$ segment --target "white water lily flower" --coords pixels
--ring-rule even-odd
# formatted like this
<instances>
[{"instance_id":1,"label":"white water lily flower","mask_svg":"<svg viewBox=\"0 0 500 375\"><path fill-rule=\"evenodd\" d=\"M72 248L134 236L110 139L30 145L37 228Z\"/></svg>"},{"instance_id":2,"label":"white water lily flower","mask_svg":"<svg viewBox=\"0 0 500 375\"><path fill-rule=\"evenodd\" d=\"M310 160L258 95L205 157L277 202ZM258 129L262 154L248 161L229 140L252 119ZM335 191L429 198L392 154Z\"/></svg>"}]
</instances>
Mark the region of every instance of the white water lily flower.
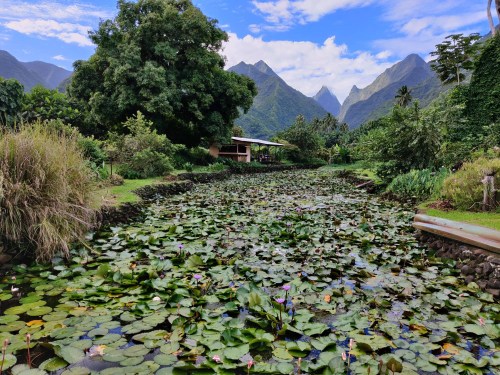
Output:
<instances>
[{"instance_id":1,"label":"white water lily flower","mask_svg":"<svg viewBox=\"0 0 500 375\"><path fill-rule=\"evenodd\" d=\"M153 299L153 302L157 302L161 301L161 298L157 296L156 295Z\"/></svg>"},{"instance_id":2,"label":"white water lily flower","mask_svg":"<svg viewBox=\"0 0 500 375\"><path fill-rule=\"evenodd\" d=\"M19 291L19 288L15 288L14 286L11 286L11 292L14 293Z\"/></svg>"}]
</instances>

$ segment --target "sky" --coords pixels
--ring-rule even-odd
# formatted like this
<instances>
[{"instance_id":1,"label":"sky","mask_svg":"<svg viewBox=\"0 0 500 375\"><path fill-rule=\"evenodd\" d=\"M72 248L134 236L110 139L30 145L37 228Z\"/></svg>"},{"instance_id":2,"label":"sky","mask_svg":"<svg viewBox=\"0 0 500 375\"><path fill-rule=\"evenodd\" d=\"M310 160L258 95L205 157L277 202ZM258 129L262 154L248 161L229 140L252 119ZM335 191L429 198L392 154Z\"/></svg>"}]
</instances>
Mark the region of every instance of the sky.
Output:
<instances>
[{"instance_id":1,"label":"sky","mask_svg":"<svg viewBox=\"0 0 500 375\"><path fill-rule=\"evenodd\" d=\"M192 0L209 17L218 20L219 26L229 34L229 40L222 51L228 68L242 61L253 64L262 59L291 86L309 96L313 96L323 86L327 86L342 102L354 85L364 88L386 69L413 52L428 60L429 53L450 34L475 32L486 34L489 30L486 15L487 0ZM0 49L6 50L21 61L45 61L72 70L72 63L79 59L88 59L96 48L88 38L88 31L98 28L100 20L112 18L117 14L116 0L0 0Z\"/></svg>"}]
</instances>

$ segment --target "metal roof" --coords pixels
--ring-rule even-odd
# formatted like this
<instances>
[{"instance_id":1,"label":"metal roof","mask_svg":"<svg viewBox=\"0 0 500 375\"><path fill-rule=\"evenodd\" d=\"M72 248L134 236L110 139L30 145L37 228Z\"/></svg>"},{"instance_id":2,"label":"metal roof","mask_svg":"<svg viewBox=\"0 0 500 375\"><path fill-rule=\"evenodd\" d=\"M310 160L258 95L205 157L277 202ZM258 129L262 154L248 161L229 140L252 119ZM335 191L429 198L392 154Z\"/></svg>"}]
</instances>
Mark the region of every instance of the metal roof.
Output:
<instances>
[{"instance_id":1,"label":"metal roof","mask_svg":"<svg viewBox=\"0 0 500 375\"><path fill-rule=\"evenodd\" d=\"M237 137L232 137L233 142L234 141L237 141L251 143L262 145L271 146L284 146L284 144L277 143L264 140L247 138Z\"/></svg>"}]
</instances>

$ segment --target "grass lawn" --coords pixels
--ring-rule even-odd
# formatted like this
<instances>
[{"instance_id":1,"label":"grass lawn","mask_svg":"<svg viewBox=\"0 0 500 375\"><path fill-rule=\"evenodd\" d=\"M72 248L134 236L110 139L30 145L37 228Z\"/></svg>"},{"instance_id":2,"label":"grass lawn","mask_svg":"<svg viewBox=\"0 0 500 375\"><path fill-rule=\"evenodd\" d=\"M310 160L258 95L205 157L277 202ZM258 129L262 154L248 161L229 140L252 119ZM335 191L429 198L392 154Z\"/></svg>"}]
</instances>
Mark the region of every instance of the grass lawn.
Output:
<instances>
[{"instance_id":1,"label":"grass lawn","mask_svg":"<svg viewBox=\"0 0 500 375\"><path fill-rule=\"evenodd\" d=\"M444 211L427 207L431 203L427 202L427 203L422 204L418 207L421 212L427 215L446 219L461 222L482 226L497 230L500 230L500 211L492 212L491 213L479 212L457 211L453 210L449 211Z\"/></svg>"},{"instance_id":2,"label":"grass lawn","mask_svg":"<svg viewBox=\"0 0 500 375\"><path fill-rule=\"evenodd\" d=\"M128 180L126 179L124 184L120 186L113 186L104 188L99 190L99 194L102 198L103 204L110 205L118 205L122 203L138 202L141 199L135 194L132 191L141 187L161 182L163 181L162 177L156 177L154 178L144 179Z\"/></svg>"},{"instance_id":3,"label":"grass lawn","mask_svg":"<svg viewBox=\"0 0 500 375\"><path fill-rule=\"evenodd\" d=\"M344 170L353 171L358 177L372 180L377 184L381 182L381 181L375 173L371 165L364 162L358 162L360 161L350 164L334 164L325 166L320 169L327 170Z\"/></svg>"}]
</instances>

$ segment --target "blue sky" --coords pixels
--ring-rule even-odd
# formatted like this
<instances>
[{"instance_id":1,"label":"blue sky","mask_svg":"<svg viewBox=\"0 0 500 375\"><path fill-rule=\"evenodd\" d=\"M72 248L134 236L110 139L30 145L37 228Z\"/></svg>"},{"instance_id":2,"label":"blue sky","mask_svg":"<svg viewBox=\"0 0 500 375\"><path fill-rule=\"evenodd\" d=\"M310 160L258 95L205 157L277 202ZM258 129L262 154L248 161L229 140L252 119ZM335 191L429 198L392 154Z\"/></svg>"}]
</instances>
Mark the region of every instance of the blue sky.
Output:
<instances>
[{"instance_id":1,"label":"blue sky","mask_svg":"<svg viewBox=\"0 0 500 375\"><path fill-rule=\"evenodd\" d=\"M292 86L310 97L325 84L343 101L353 85L363 88L387 68L411 53L417 53L427 60L434 46L450 34L478 32L485 35L488 31L485 0L200 0L192 0L206 15L219 21L219 25L228 32L230 39L222 52L226 57L228 67L243 61L254 63L261 59L265 61ZM21 61L43 60L70 69L74 60L88 58L95 48L87 37L87 31L97 27L100 19L112 18L116 13L116 0L0 0L0 48L8 51Z\"/></svg>"}]
</instances>

